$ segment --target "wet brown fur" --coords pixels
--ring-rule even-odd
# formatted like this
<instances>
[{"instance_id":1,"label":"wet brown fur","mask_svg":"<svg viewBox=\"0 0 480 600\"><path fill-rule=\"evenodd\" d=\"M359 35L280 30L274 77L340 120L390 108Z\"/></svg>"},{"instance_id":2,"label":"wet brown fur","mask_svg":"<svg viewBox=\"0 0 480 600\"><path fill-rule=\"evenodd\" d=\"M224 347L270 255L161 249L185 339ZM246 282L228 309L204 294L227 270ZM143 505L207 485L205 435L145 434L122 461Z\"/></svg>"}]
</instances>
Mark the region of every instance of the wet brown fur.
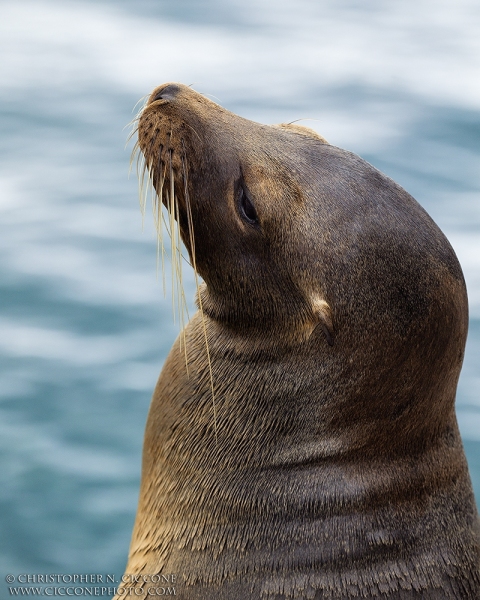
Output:
<instances>
[{"instance_id":1,"label":"wet brown fur","mask_svg":"<svg viewBox=\"0 0 480 600\"><path fill-rule=\"evenodd\" d=\"M465 286L460 266L448 241L417 202L394 182L357 156L326 143L319 135L296 125L264 126L236 116L184 85L166 84L154 90L138 123L139 142L158 193L165 170L165 190L174 185L182 238L204 282L198 292L202 308L191 320L184 331L189 373L180 339L174 344L156 386L146 426L139 505L126 572L136 574L177 573L176 597L187 599L303 598L480 599L478 516L454 411L454 399L464 351L468 318ZM237 200L240 186L246 188L258 214L259 226L246 223L240 214ZM214 386L216 417L212 411L212 380ZM205 334L208 341L211 373L206 355Z\"/></svg>"}]
</instances>

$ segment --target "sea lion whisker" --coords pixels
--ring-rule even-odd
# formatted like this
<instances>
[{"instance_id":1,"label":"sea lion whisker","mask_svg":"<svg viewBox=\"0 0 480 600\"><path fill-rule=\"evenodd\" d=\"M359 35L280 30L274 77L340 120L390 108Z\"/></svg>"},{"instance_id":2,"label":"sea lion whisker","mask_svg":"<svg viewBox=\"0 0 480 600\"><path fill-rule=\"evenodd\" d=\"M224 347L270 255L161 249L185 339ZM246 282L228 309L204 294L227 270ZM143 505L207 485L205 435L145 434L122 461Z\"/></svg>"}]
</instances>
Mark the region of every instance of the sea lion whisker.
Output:
<instances>
[{"instance_id":1,"label":"sea lion whisker","mask_svg":"<svg viewBox=\"0 0 480 600\"><path fill-rule=\"evenodd\" d=\"M144 190L144 196L145 210L148 203L149 194L154 186L153 185L151 173L152 173L152 165L153 159L150 154L145 162L144 173L144 181L145 185Z\"/></svg>"},{"instance_id":2,"label":"sea lion whisker","mask_svg":"<svg viewBox=\"0 0 480 600\"><path fill-rule=\"evenodd\" d=\"M183 174L184 190L184 195L186 207L187 216L188 234L191 250L193 266L196 273L195 246L195 242L193 226L193 222L191 210L191 206L188 188L188 177L186 161L186 149L183 137L181 141L183 150L181 158Z\"/></svg>"},{"instance_id":3,"label":"sea lion whisker","mask_svg":"<svg viewBox=\"0 0 480 600\"><path fill-rule=\"evenodd\" d=\"M188 189L186 175L185 156L184 151L181 155L182 173L182 178L184 185L184 196L187 214L190 213L190 204L188 194ZM189 376L188 363L188 359L186 347L186 334L185 329L183 329L184 333L185 357L187 373L187 376ZM188 237L190 242L190 246L192 247L193 231L191 233L189 229L188 233ZM183 297L185 306L187 313L187 318L189 321L188 308L184 294L183 292ZM185 149L183 138L181 141L183 149ZM179 224L179 218L177 218L177 224ZM184 256L182 255L182 259L186 260ZM188 217L187 218L187 222L189 222ZM186 262L190 264L187 260Z\"/></svg>"},{"instance_id":4,"label":"sea lion whisker","mask_svg":"<svg viewBox=\"0 0 480 600\"><path fill-rule=\"evenodd\" d=\"M154 155L154 149L155 143L159 133L159 129L156 129L153 134L148 145L149 147L148 151L149 161L148 165L149 177L152 183L152 187L155 188L154 179L155 174L154 165L155 156Z\"/></svg>"},{"instance_id":5,"label":"sea lion whisker","mask_svg":"<svg viewBox=\"0 0 480 600\"><path fill-rule=\"evenodd\" d=\"M173 220L172 225L175 232L175 243L172 248L172 252L175 256L175 278L174 282L176 289L176 309L180 327L180 331L183 332L183 323L182 298L181 294L183 290L182 283L182 269L181 262L179 259L179 255L181 251L179 248L181 242L180 239L178 223L177 219L178 213L178 199L175 193L175 181L173 181L173 197L172 206ZM170 176L174 177L172 170ZM182 339L182 335L180 335L180 344Z\"/></svg>"},{"instance_id":6,"label":"sea lion whisker","mask_svg":"<svg viewBox=\"0 0 480 600\"><path fill-rule=\"evenodd\" d=\"M154 140L158 132L156 132L156 135L149 139L145 147L146 149L141 151L138 156L137 163L137 174L139 178L143 190L145 174L147 170L150 177L150 167L152 160L152 156L151 147ZM141 175L138 174L141 167Z\"/></svg>"},{"instance_id":7,"label":"sea lion whisker","mask_svg":"<svg viewBox=\"0 0 480 600\"><path fill-rule=\"evenodd\" d=\"M149 193L153 194L154 188L151 176L151 169L152 159L150 159L148 163L146 161L144 169L144 177L146 174L144 188L143 193L144 191L143 206L143 213L145 214L148 201Z\"/></svg>"},{"instance_id":8,"label":"sea lion whisker","mask_svg":"<svg viewBox=\"0 0 480 600\"><path fill-rule=\"evenodd\" d=\"M179 204L177 199L175 204L176 214L176 220L177 236L178 244L177 248L178 254L178 262L177 260L179 275L179 291L181 295L182 303L183 307L181 312L182 316L185 310L188 322L189 316L188 307L184 291L183 280L182 257L184 260L182 249L182 245L180 231L180 225ZM183 318L182 320L183 324L185 322Z\"/></svg>"},{"instance_id":9,"label":"sea lion whisker","mask_svg":"<svg viewBox=\"0 0 480 600\"><path fill-rule=\"evenodd\" d=\"M149 143L150 149L149 147L150 153L154 150L153 149L154 145L159 133L159 128L155 129L154 133L151 138Z\"/></svg>"},{"instance_id":10,"label":"sea lion whisker","mask_svg":"<svg viewBox=\"0 0 480 600\"><path fill-rule=\"evenodd\" d=\"M201 137L195 129L190 124L186 123L184 123L185 126L193 131L198 138L200 142L202 142L202 138ZM183 138L182 141L183 143Z\"/></svg>"},{"instance_id":11,"label":"sea lion whisker","mask_svg":"<svg viewBox=\"0 0 480 600\"><path fill-rule=\"evenodd\" d=\"M221 100L218 97L212 94L204 92L198 92L200 93L204 96L208 98L215 98L220 104Z\"/></svg>"},{"instance_id":12,"label":"sea lion whisker","mask_svg":"<svg viewBox=\"0 0 480 600\"><path fill-rule=\"evenodd\" d=\"M166 229L168 236L171 238L170 224L169 221L163 212L162 213L162 217L163 223ZM169 212L168 208L169 198L169 190L165 188L166 208L167 214L169 219Z\"/></svg>"},{"instance_id":13,"label":"sea lion whisker","mask_svg":"<svg viewBox=\"0 0 480 600\"><path fill-rule=\"evenodd\" d=\"M132 150L130 158L128 176L130 176L133 164L134 161L140 151L140 145L138 140L137 140Z\"/></svg>"},{"instance_id":14,"label":"sea lion whisker","mask_svg":"<svg viewBox=\"0 0 480 600\"><path fill-rule=\"evenodd\" d=\"M145 94L147 95L142 96L136 103L132 109L132 113L142 101L144 102L143 106L140 108L137 114L140 114L145 107L147 101L149 96L149 94Z\"/></svg>"},{"instance_id":15,"label":"sea lion whisker","mask_svg":"<svg viewBox=\"0 0 480 600\"><path fill-rule=\"evenodd\" d=\"M145 95L137 101L131 111L134 112L139 103L143 101L143 106L137 111L136 115L132 118L130 122L125 125L123 129L124 130L131 126L132 126L132 130L128 136L126 142L125 149L131 139L138 131L138 125L147 101L149 95ZM137 141L132 152L132 156L136 152L138 140ZM130 174L132 159L130 165L129 174Z\"/></svg>"},{"instance_id":16,"label":"sea lion whisker","mask_svg":"<svg viewBox=\"0 0 480 600\"><path fill-rule=\"evenodd\" d=\"M182 260L179 211L178 202L175 193L175 175L172 160L173 151L170 148L169 152L170 162L169 160L170 173L169 177L170 181L169 207L170 223L171 245L172 273L172 302L174 310L174 321L175 319L175 306L177 306L177 313L182 333L184 330L184 311L187 307L183 286Z\"/></svg>"},{"instance_id":17,"label":"sea lion whisker","mask_svg":"<svg viewBox=\"0 0 480 600\"><path fill-rule=\"evenodd\" d=\"M153 182L151 178L151 166L153 160L151 156L147 155L143 157L142 167L142 171L140 179L140 203L142 214L142 226L143 228L146 208L148 201L148 197L151 187L153 193Z\"/></svg>"},{"instance_id":18,"label":"sea lion whisker","mask_svg":"<svg viewBox=\"0 0 480 600\"><path fill-rule=\"evenodd\" d=\"M125 150L133 136L138 133L138 126L134 128L133 128L129 135L128 134L127 139L124 148Z\"/></svg>"},{"instance_id":19,"label":"sea lion whisker","mask_svg":"<svg viewBox=\"0 0 480 600\"><path fill-rule=\"evenodd\" d=\"M145 157L142 151L139 151L137 155L136 166L137 176L139 180L139 183L141 183L141 171L143 170L145 161Z\"/></svg>"},{"instance_id":20,"label":"sea lion whisker","mask_svg":"<svg viewBox=\"0 0 480 600\"><path fill-rule=\"evenodd\" d=\"M151 113L160 105L164 104L165 101L161 99L158 99L147 104L143 107L139 115L140 118L148 118Z\"/></svg>"},{"instance_id":21,"label":"sea lion whisker","mask_svg":"<svg viewBox=\"0 0 480 600\"><path fill-rule=\"evenodd\" d=\"M166 285L165 262L165 247L163 235L163 222L164 224L163 213L164 208L157 194L156 199L155 208L156 208L154 217L157 234L156 272L158 278L159 269L161 268L162 276L162 286L163 296L166 297Z\"/></svg>"},{"instance_id":22,"label":"sea lion whisker","mask_svg":"<svg viewBox=\"0 0 480 600\"><path fill-rule=\"evenodd\" d=\"M144 192L144 182L146 167L146 160L142 152L138 154L137 161L137 174L139 185L139 198L140 206L142 217L142 230L144 226L145 205Z\"/></svg>"},{"instance_id":23,"label":"sea lion whisker","mask_svg":"<svg viewBox=\"0 0 480 600\"><path fill-rule=\"evenodd\" d=\"M179 255L177 263L178 265L178 276L177 280L178 286L178 291L177 296L179 299L179 305L178 309L179 311L180 327L181 331L180 338L183 342L184 353L185 357L185 364L188 377L189 375L188 362L186 338L185 321L185 313L188 321L189 319L188 308L184 290L183 281L181 245L179 209L178 200L175 204L176 214L177 234L177 238L179 242L178 249Z\"/></svg>"},{"instance_id":24,"label":"sea lion whisker","mask_svg":"<svg viewBox=\"0 0 480 600\"><path fill-rule=\"evenodd\" d=\"M156 216L157 212L158 194L155 184L155 174L154 161L155 158L152 154L151 160L149 164L149 181L151 197L151 203L155 229L157 230L157 238L158 236L158 220Z\"/></svg>"},{"instance_id":25,"label":"sea lion whisker","mask_svg":"<svg viewBox=\"0 0 480 600\"><path fill-rule=\"evenodd\" d=\"M175 195L174 190L173 168L172 161L172 156L173 152L170 148L168 152L169 158L169 184L170 184L167 204L170 228L171 249L172 279L172 296L173 318L175 324L176 315L174 309L175 305L176 292L175 280L177 268L176 267L176 232L174 224L175 213L174 208Z\"/></svg>"},{"instance_id":26,"label":"sea lion whisker","mask_svg":"<svg viewBox=\"0 0 480 600\"><path fill-rule=\"evenodd\" d=\"M153 159L152 162L152 179L154 182L155 195L153 200L154 206L152 206L154 217L155 226L158 228L160 226L161 228L161 214L160 209L162 205L163 193L163 187L162 158L161 159L163 145L160 145L159 148L157 161L155 166L153 166Z\"/></svg>"},{"instance_id":27,"label":"sea lion whisker","mask_svg":"<svg viewBox=\"0 0 480 600\"><path fill-rule=\"evenodd\" d=\"M140 119L141 115L139 114L138 114L129 122L123 127L123 130L128 129L126 128L131 127L134 129L138 130L138 126ZM133 134L133 131L132 131L129 136L130 138Z\"/></svg>"},{"instance_id":28,"label":"sea lion whisker","mask_svg":"<svg viewBox=\"0 0 480 600\"><path fill-rule=\"evenodd\" d=\"M195 243L193 227L193 223L191 211L191 206L188 189L188 182L186 158L186 153L184 139L182 138L181 142L183 151L181 157L183 179L184 189L184 194L187 217L188 238L189 240L191 251L193 257L195 253ZM193 263L194 259L190 260L184 256L183 257L188 265L194 268Z\"/></svg>"},{"instance_id":29,"label":"sea lion whisker","mask_svg":"<svg viewBox=\"0 0 480 600\"><path fill-rule=\"evenodd\" d=\"M133 127L137 127L138 129L138 124L141 118L143 110L143 107L142 109L138 111L136 115L123 127L123 131L124 130L131 126Z\"/></svg>"},{"instance_id":30,"label":"sea lion whisker","mask_svg":"<svg viewBox=\"0 0 480 600\"><path fill-rule=\"evenodd\" d=\"M161 249L162 253L161 255L162 273L162 288L164 297L166 297L166 284L165 261L165 248L163 240L163 225L165 222L163 207L163 195L165 179L166 164L162 161L161 157L163 149L163 145L159 145L158 164L158 188L157 192L158 204L158 217L160 230L162 231Z\"/></svg>"},{"instance_id":31,"label":"sea lion whisker","mask_svg":"<svg viewBox=\"0 0 480 600\"><path fill-rule=\"evenodd\" d=\"M321 121L322 120L313 118L306 117L304 118L299 118L291 121L287 123L287 125L291 125L298 122L308 120L312 121L321 122Z\"/></svg>"},{"instance_id":32,"label":"sea lion whisker","mask_svg":"<svg viewBox=\"0 0 480 600\"><path fill-rule=\"evenodd\" d=\"M125 125L122 130L124 130L133 125L136 123L138 124L141 115L139 114L138 114Z\"/></svg>"},{"instance_id":33,"label":"sea lion whisker","mask_svg":"<svg viewBox=\"0 0 480 600\"><path fill-rule=\"evenodd\" d=\"M196 264L196 257L194 233L192 213L188 189L188 178L186 162L186 152L184 140L182 138L182 146L183 150L182 157L182 162L184 186L184 193L187 216L188 232L196 289L197 293L196 295L201 316L203 334L205 343L209 373L212 402L215 437L216 446L218 447L217 418L214 386L213 373L205 319L205 315L201 298L198 272Z\"/></svg>"}]
</instances>

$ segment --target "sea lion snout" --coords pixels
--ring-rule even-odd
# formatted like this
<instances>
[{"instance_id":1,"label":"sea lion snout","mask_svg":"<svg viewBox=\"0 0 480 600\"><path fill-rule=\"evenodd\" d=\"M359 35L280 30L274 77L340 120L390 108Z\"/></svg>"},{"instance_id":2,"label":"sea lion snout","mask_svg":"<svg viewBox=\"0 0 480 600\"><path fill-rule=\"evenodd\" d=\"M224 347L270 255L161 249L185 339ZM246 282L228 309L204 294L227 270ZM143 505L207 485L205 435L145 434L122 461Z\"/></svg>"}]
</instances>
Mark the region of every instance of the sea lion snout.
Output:
<instances>
[{"instance_id":1,"label":"sea lion snout","mask_svg":"<svg viewBox=\"0 0 480 600\"><path fill-rule=\"evenodd\" d=\"M158 100L173 100L177 96L180 91L180 86L177 84L167 84L160 86L153 91L148 101L148 105L149 104Z\"/></svg>"}]
</instances>

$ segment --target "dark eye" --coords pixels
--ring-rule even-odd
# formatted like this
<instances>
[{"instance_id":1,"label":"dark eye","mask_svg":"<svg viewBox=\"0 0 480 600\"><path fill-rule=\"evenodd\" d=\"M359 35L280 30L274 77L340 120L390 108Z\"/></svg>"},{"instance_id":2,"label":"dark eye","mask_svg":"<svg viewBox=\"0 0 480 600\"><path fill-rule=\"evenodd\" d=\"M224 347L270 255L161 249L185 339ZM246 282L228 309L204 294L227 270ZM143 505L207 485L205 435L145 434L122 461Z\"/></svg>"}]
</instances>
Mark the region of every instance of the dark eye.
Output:
<instances>
[{"instance_id":1,"label":"dark eye","mask_svg":"<svg viewBox=\"0 0 480 600\"><path fill-rule=\"evenodd\" d=\"M259 222L257 214L255 209L252 203L248 197L244 189L242 187L240 191L239 207L241 216L250 224L258 224Z\"/></svg>"}]
</instances>

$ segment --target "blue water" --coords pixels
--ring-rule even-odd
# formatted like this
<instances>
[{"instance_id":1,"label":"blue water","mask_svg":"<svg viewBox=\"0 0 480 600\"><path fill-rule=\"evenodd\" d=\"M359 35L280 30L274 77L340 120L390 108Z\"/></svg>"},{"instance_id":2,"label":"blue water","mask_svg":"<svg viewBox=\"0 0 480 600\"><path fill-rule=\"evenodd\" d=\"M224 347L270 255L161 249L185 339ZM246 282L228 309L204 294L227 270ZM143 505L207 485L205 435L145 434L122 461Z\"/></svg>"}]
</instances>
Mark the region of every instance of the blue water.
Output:
<instances>
[{"instance_id":1,"label":"blue water","mask_svg":"<svg viewBox=\"0 0 480 600\"><path fill-rule=\"evenodd\" d=\"M123 150L135 101L163 81L176 80L190 84L244 117L271 123L304 118L333 144L354 150L400 183L419 200L449 237L464 268L471 305L470 335L457 400L458 415L476 494L480 498L480 82L476 40L480 39L479 14L475 3L466 0L449 9L428 0L408 0L393 8L378 2L261 1L91 2L5 0L0 7L0 356L0 529L0 581L5 573L123 573L138 495L142 435L151 393L165 357L178 331L168 294L165 300L156 271L156 246L147 210L143 233L135 176L128 177L129 149ZM191 273L185 275L186 295L193 300L194 288Z\"/></svg>"}]
</instances>

